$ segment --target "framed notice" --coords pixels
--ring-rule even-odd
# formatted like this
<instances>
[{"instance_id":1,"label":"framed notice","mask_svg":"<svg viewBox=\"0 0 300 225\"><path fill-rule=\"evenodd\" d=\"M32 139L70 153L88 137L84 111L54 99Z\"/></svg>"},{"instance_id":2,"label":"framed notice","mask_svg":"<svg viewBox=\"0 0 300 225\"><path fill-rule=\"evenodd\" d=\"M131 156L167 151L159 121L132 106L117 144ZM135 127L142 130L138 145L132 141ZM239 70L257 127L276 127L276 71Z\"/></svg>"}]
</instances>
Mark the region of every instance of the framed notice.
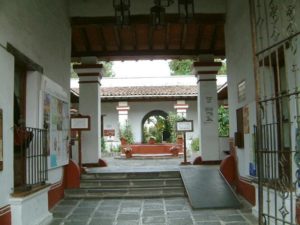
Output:
<instances>
[{"instance_id":1,"label":"framed notice","mask_svg":"<svg viewBox=\"0 0 300 225\"><path fill-rule=\"evenodd\" d=\"M0 171L3 170L3 112L1 108L0 111Z\"/></svg>"},{"instance_id":2,"label":"framed notice","mask_svg":"<svg viewBox=\"0 0 300 225\"><path fill-rule=\"evenodd\" d=\"M242 81L238 84L238 102L241 102L245 100L246 98L246 81L244 80Z\"/></svg>"},{"instance_id":3,"label":"framed notice","mask_svg":"<svg viewBox=\"0 0 300 225\"><path fill-rule=\"evenodd\" d=\"M113 129L104 129L103 134L104 132L104 136L109 136L107 137L115 136L115 130Z\"/></svg>"},{"instance_id":4,"label":"framed notice","mask_svg":"<svg viewBox=\"0 0 300 225\"><path fill-rule=\"evenodd\" d=\"M178 121L176 124L176 131L179 132L192 132L193 130L193 121L191 120L184 120L182 121Z\"/></svg>"},{"instance_id":5,"label":"framed notice","mask_svg":"<svg viewBox=\"0 0 300 225\"><path fill-rule=\"evenodd\" d=\"M90 130L90 116L77 116L75 117L71 117L71 129L74 130L86 131Z\"/></svg>"}]
</instances>

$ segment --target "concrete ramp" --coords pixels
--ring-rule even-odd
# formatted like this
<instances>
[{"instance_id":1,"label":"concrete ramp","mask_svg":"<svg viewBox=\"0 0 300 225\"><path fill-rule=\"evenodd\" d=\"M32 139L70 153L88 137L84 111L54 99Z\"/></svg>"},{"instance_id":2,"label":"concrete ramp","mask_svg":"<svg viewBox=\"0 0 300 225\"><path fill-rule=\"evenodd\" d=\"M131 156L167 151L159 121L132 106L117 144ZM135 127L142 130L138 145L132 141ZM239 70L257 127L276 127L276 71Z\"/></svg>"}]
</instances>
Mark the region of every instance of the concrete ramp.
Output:
<instances>
[{"instance_id":1,"label":"concrete ramp","mask_svg":"<svg viewBox=\"0 0 300 225\"><path fill-rule=\"evenodd\" d=\"M180 171L187 194L191 205L195 209L206 209L229 208L240 208L241 204L236 195L232 189L220 172L218 167L212 166L181 166Z\"/></svg>"}]
</instances>

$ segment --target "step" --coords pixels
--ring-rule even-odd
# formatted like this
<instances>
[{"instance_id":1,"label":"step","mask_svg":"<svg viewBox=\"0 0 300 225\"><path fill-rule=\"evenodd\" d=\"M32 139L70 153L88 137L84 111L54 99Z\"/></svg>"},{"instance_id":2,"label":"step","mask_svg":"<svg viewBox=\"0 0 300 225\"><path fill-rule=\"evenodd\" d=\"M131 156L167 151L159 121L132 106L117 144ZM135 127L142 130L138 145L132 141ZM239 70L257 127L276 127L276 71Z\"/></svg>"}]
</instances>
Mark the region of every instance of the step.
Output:
<instances>
[{"instance_id":1,"label":"step","mask_svg":"<svg viewBox=\"0 0 300 225\"><path fill-rule=\"evenodd\" d=\"M162 172L127 172L123 173L119 172L115 172L95 173L86 173L81 175L81 180L86 180L91 179L89 180L100 179L106 180L111 179L119 179L117 180L124 179L146 179L144 178L150 179L169 178L181 178L180 172L178 171L164 171Z\"/></svg>"},{"instance_id":2,"label":"step","mask_svg":"<svg viewBox=\"0 0 300 225\"><path fill-rule=\"evenodd\" d=\"M181 178L172 178L150 179L142 179L138 178L140 179L122 179L118 180L112 179L81 179L80 187L83 188L124 188L128 187L132 188L145 187L168 187L166 186L175 187L182 187L183 183Z\"/></svg>"},{"instance_id":3,"label":"step","mask_svg":"<svg viewBox=\"0 0 300 225\"><path fill-rule=\"evenodd\" d=\"M137 198L150 197L148 198L155 197L179 197L186 196L185 188L183 187L161 187L157 188L134 188L112 189L82 189L84 188L78 189L71 189L65 190L65 197L68 198Z\"/></svg>"}]
</instances>

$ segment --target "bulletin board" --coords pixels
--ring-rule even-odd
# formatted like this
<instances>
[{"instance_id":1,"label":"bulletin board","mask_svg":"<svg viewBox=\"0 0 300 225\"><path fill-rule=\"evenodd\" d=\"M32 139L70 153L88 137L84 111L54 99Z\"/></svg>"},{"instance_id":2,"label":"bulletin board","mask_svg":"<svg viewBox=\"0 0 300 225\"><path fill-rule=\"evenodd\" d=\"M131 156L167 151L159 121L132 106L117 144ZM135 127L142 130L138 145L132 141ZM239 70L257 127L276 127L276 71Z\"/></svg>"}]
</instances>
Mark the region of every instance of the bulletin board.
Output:
<instances>
[{"instance_id":1,"label":"bulletin board","mask_svg":"<svg viewBox=\"0 0 300 225\"><path fill-rule=\"evenodd\" d=\"M59 167L67 164L69 159L69 133L70 123L69 108L69 104L67 100L67 94L62 87L50 80L44 77L42 87L42 106L43 128L48 130L47 135L47 142L48 164L48 169Z\"/></svg>"}]
</instances>

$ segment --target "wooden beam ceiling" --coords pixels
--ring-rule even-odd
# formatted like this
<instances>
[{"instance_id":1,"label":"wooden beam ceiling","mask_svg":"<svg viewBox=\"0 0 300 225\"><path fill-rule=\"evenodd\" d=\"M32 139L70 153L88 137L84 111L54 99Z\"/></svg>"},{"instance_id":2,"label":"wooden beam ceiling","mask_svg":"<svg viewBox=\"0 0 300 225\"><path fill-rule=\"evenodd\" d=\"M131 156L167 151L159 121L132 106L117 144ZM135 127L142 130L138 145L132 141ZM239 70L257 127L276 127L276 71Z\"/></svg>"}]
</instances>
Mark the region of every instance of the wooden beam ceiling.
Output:
<instances>
[{"instance_id":1,"label":"wooden beam ceiling","mask_svg":"<svg viewBox=\"0 0 300 225\"><path fill-rule=\"evenodd\" d=\"M209 54L222 57L225 56L224 26L225 20L223 14L198 14L188 23L183 23L179 21L177 15L166 15L166 26L154 27L149 23L149 16L130 16L130 26L115 26L115 17L78 18L72 18L71 22L72 26L72 57L75 58L87 56L96 56L102 60L114 60L137 59L146 58L150 59L169 58L191 58L196 57L202 54Z\"/></svg>"}]
</instances>

